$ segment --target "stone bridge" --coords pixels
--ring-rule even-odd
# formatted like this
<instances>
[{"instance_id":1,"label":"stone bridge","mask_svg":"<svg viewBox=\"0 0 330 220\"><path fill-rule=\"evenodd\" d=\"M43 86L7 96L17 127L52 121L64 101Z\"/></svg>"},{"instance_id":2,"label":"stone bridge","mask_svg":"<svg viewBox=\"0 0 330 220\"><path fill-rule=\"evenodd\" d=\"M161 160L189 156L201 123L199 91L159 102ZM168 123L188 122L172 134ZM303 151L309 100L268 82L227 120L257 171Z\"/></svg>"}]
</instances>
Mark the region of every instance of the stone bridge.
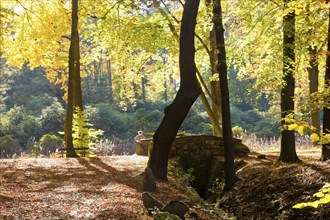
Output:
<instances>
[{"instance_id":1,"label":"stone bridge","mask_svg":"<svg viewBox=\"0 0 330 220\"><path fill-rule=\"evenodd\" d=\"M224 156L224 149L223 138L209 135L192 135L190 136L177 136L174 141L171 148L170 153L170 157L173 157L193 154L194 155L201 155ZM142 140L136 144L136 154L143 156L150 156L150 150L153 146L152 138ZM234 152L236 156L246 156L250 152L247 146L241 143L241 140L233 138L234 148Z\"/></svg>"}]
</instances>

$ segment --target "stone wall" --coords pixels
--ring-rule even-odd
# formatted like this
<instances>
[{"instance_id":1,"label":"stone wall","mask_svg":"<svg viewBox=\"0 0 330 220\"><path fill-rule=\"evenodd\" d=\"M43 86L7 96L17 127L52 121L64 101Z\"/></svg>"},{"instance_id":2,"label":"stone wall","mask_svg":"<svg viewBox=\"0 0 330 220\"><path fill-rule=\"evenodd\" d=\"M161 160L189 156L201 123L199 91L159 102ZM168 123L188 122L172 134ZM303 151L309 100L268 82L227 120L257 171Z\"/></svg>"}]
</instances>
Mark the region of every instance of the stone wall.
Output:
<instances>
[{"instance_id":1,"label":"stone wall","mask_svg":"<svg viewBox=\"0 0 330 220\"><path fill-rule=\"evenodd\" d=\"M223 138L209 135L193 135L191 136L177 136L174 141L172 145L170 153L170 157L173 157L187 155L193 154L191 155L210 156L208 155L217 156L224 156L224 151ZM152 148L152 139L145 139L136 144L136 155L148 156L148 150L150 152L150 148ZM240 156L245 156L249 153L249 149L241 143L241 140L233 138L234 146L234 151L235 155Z\"/></svg>"}]
</instances>

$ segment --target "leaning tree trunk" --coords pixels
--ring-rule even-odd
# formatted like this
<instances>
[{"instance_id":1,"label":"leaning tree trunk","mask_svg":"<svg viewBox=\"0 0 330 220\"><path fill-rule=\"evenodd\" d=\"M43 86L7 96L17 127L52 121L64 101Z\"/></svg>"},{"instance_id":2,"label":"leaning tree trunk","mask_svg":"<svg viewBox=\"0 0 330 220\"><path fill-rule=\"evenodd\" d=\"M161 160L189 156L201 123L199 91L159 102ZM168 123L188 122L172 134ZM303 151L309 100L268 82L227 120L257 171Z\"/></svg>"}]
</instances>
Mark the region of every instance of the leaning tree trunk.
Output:
<instances>
[{"instance_id":1,"label":"leaning tree trunk","mask_svg":"<svg viewBox=\"0 0 330 220\"><path fill-rule=\"evenodd\" d=\"M294 78L295 64L295 54L294 50L295 46L295 11L293 11L284 16L283 21L283 81L281 91L281 116L282 120L281 123L283 128L285 123L283 119L287 117L289 114L294 112L294 92L295 82ZM300 161L296 153L295 142L295 131L290 131L286 129L282 129L281 132L281 150L280 154L279 161L286 162L295 162ZM291 0L284 0L284 3L286 4Z\"/></svg>"},{"instance_id":2,"label":"leaning tree trunk","mask_svg":"<svg viewBox=\"0 0 330 220\"><path fill-rule=\"evenodd\" d=\"M79 45L79 38L77 26L78 26L78 0L72 0L72 17L71 38L69 52L69 66L68 89L68 99L66 115L65 130L65 145L67 149L67 157L78 157L74 149L73 143L72 130L74 107L79 106L82 110L82 104L81 87L80 76Z\"/></svg>"},{"instance_id":3,"label":"leaning tree trunk","mask_svg":"<svg viewBox=\"0 0 330 220\"><path fill-rule=\"evenodd\" d=\"M169 153L171 146L180 127L191 107L198 97L200 93L196 75L196 66L194 61L195 53L194 39L195 33L196 19L200 0L186 0L181 23L180 42L180 58L179 56L181 82L179 90L175 98L170 106L166 107L164 111L165 113L163 120L153 136L154 147L148 164L152 170L154 175L157 179L166 180L167 178L167 169Z\"/></svg>"},{"instance_id":4,"label":"leaning tree trunk","mask_svg":"<svg viewBox=\"0 0 330 220\"><path fill-rule=\"evenodd\" d=\"M221 98L222 114L223 138L224 143L225 159L224 165L225 177L225 191L230 190L238 179L235 173L234 162L234 156L232 136L231 120L230 109L229 92L227 74L226 54L224 36L224 30L222 20L222 11L221 4L220 0L214 0L213 7L214 25L217 45L218 53L218 64L217 69L219 73Z\"/></svg>"},{"instance_id":5,"label":"leaning tree trunk","mask_svg":"<svg viewBox=\"0 0 330 220\"><path fill-rule=\"evenodd\" d=\"M330 53L329 55L330 47L330 15L329 13L328 30L328 39L327 54L326 63L325 82L325 88L329 88L330 84ZM325 106L323 109L324 116L323 117L323 134L329 134L330 132L330 108L329 108ZM321 160L324 161L329 160L330 158L330 143L328 143L322 145L322 151Z\"/></svg>"},{"instance_id":6,"label":"leaning tree trunk","mask_svg":"<svg viewBox=\"0 0 330 220\"><path fill-rule=\"evenodd\" d=\"M201 95L200 97L206 111L213 127L213 131L214 135L219 136L223 135L222 131L220 127L220 122L222 121L220 111L221 113L220 96L219 87L217 82L211 82L211 92L208 90L206 85L197 68L197 75L199 76L200 84ZM162 9L158 0L152 0L158 10L165 18L168 22L168 25L171 31L175 38L175 39L179 41L179 37L175 29L175 27L171 21L170 17L174 19L175 23L179 23L180 21ZM216 50L209 51L207 46L205 42L196 34L195 35L202 44L203 44L210 57L210 61L212 70L212 74L216 72ZM211 99L212 109L207 98L202 90L202 87L206 89ZM210 40L215 41L215 37L213 32L212 37L210 34ZM210 4L211 0L207 0L207 4ZM216 44L211 43L215 48ZM176 87L174 90L176 91ZM218 92L218 94L214 93Z\"/></svg>"}]
</instances>

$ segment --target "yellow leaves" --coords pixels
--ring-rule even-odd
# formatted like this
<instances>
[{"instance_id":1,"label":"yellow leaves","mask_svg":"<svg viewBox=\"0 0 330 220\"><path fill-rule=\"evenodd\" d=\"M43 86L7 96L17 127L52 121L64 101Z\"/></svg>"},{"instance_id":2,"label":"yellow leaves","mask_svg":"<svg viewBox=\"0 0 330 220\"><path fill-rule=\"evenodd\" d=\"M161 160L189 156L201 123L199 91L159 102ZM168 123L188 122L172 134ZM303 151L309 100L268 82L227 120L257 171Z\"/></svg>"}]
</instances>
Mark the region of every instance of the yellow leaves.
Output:
<instances>
[{"instance_id":1,"label":"yellow leaves","mask_svg":"<svg viewBox=\"0 0 330 220\"><path fill-rule=\"evenodd\" d=\"M330 183L327 182L319 191L312 196L319 198L318 200L311 202L299 203L293 206L293 208L300 209L307 207L319 208L318 207L319 205L324 204L330 203Z\"/></svg>"},{"instance_id":2,"label":"yellow leaves","mask_svg":"<svg viewBox=\"0 0 330 220\"><path fill-rule=\"evenodd\" d=\"M311 133L310 138L313 143L321 142L319 143L324 144L330 143L330 134L323 134L322 132L318 131L318 129L313 126L309 124L305 121L298 120L293 118L293 115L289 115L288 117L283 119L285 122L285 123L282 128L282 129L291 131L295 131L300 135L302 136L307 134L310 130Z\"/></svg>"},{"instance_id":3,"label":"yellow leaves","mask_svg":"<svg viewBox=\"0 0 330 220\"><path fill-rule=\"evenodd\" d=\"M296 124L291 124L288 126L288 130L292 131L296 130L299 126Z\"/></svg>"},{"instance_id":4,"label":"yellow leaves","mask_svg":"<svg viewBox=\"0 0 330 220\"><path fill-rule=\"evenodd\" d=\"M68 35L70 32L70 28L69 15L58 6L62 4L59 0L53 1L31 1L28 8L21 11L22 12L11 17L11 21L10 30L3 36L5 52L3 50L3 56L7 58L9 62L9 65L21 67L23 63L28 62L31 69L40 66L47 68L58 68L64 63L56 60L62 60L63 55L59 54L62 51L66 51L66 55L68 52L68 44L65 43L61 37L63 35Z\"/></svg>"},{"instance_id":5,"label":"yellow leaves","mask_svg":"<svg viewBox=\"0 0 330 220\"><path fill-rule=\"evenodd\" d=\"M314 142L318 142L320 139L319 135L315 134L317 133L312 133L310 137L313 143Z\"/></svg>"},{"instance_id":6,"label":"yellow leaves","mask_svg":"<svg viewBox=\"0 0 330 220\"><path fill-rule=\"evenodd\" d=\"M305 135L308 131L308 129L304 126L299 126L297 130L297 131L301 136Z\"/></svg>"}]
</instances>

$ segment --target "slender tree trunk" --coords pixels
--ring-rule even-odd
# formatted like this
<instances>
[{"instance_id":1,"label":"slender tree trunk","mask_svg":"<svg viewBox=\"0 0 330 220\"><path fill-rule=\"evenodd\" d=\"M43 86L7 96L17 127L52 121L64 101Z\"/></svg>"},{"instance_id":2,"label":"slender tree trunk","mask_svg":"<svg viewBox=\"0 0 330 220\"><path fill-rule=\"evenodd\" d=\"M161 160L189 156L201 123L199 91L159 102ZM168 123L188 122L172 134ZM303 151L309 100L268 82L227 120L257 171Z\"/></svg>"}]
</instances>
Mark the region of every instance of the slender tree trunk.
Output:
<instances>
[{"instance_id":1,"label":"slender tree trunk","mask_svg":"<svg viewBox=\"0 0 330 220\"><path fill-rule=\"evenodd\" d=\"M167 180L167 169L169 153L171 146L180 127L191 107L200 94L196 73L196 68L194 60L195 54L194 38L195 34L194 35L199 4L199 0L186 0L181 23L180 42L180 55L179 59L180 65L180 70L181 84L177 94L171 105L164 109L165 115L160 125L153 136L154 146L152 154L148 164L152 170L155 177L158 179Z\"/></svg>"},{"instance_id":2,"label":"slender tree trunk","mask_svg":"<svg viewBox=\"0 0 330 220\"><path fill-rule=\"evenodd\" d=\"M225 186L224 190L227 191L231 189L238 180L238 179L235 173L234 162L234 157L232 135L231 121L230 110L229 89L228 84L227 73L226 54L224 36L224 29L223 27L221 1L219 0L214 0L213 6L214 26L215 30L218 53L218 64L217 68L219 73L220 83L221 99L223 126L223 135L225 155L224 169L225 171Z\"/></svg>"},{"instance_id":3,"label":"slender tree trunk","mask_svg":"<svg viewBox=\"0 0 330 220\"><path fill-rule=\"evenodd\" d=\"M281 119L285 118L290 113L294 112L294 91L295 83L294 79L295 65L295 54L294 50L295 46L295 12L293 11L284 16L283 21L283 82L281 90ZM294 131L290 131L284 128L281 132L281 150L280 154L279 161L286 162L295 162L300 161L296 153L295 142L295 135ZM282 127L284 126L285 122L284 120L281 121ZM284 0L285 5L291 0Z\"/></svg>"},{"instance_id":4,"label":"slender tree trunk","mask_svg":"<svg viewBox=\"0 0 330 220\"><path fill-rule=\"evenodd\" d=\"M109 92L109 102L112 103L113 103L113 95L112 82L112 78L111 63L110 59L108 59L106 63L107 67L108 84Z\"/></svg>"},{"instance_id":5,"label":"slender tree trunk","mask_svg":"<svg viewBox=\"0 0 330 220\"><path fill-rule=\"evenodd\" d=\"M213 98L211 103L214 119L217 123L219 127L222 122L221 111L222 111L221 106L221 95L219 82L213 80L210 84L211 90L211 94ZM209 37L210 41L210 62L211 72L212 76L217 73L218 73L217 66L217 50L216 33L214 25L210 33ZM213 134L216 136L223 136L222 131L219 133L215 128L213 125ZM207 6L210 6L211 2L211 0L207 0L206 3Z\"/></svg>"},{"instance_id":6,"label":"slender tree trunk","mask_svg":"<svg viewBox=\"0 0 330 220\"><path fill-rule=\"evenodd\" d=\"M214 116L213 112L205 95L205 94L201 88L200 87L201 93L200 98L202 102L207 113L213 128L214 134L215 136L219 136L221 137L223 136L223 132L221 128L220 129L219 121L217 120L218 118Z\"/></svg>"},{"instance_id":7,"label":"slender tree trunk","mask_svg":"<svg viewBox=\"0 0 330 220\"><path fill-rule=\"evenodd\" d=\"M330 83L330 38L330 15L329 13L328 30L328 39L327 52L326 63L325 82L325 87L329 89ZM324 107L323 110L324 115L323 118L323 134L329 134L330 132L330 109L326 107ZM330 143L328 143L322 145L322 151L321 160L324 161L329 160L330 158ZM329 8L329 12L330 14L330 10Z\"/></svg>"},{"instance_id":8,"label":"slender tree trunk","mask_svg":"<svg viewBox=\"0 0 330 220\"><path fill-rule=\"evenodd\" d=\"M165 104L168 100L168 89L166 77L164 74L164 98Z\"/></svg>"},{"instance_id":9,"label":"slender tree trunk","mask_svg":"<svg viewBox=\"0 0 330 220\"><path fill-rule=\"evenodd\" d=\"M69 66L68 89L68 100L66 116L65 129L65 143L67 150L67 157L78 157L74 149L73 143L72 132L72 128L74 108L76 105L82 109L81 81L80 78L80 60L79 41L78 28L77 30L78 24L78 0L72 0L72 20L71 35L71 39L69 53Z\"/></svg>"},{"instance_id":10,"label":"slender tree trunk","mask_svg":"<svg viewBox=\"0 0 330 220\"><path fill-rule=\"evenodd\" d=\"M309 80L309 89L310 95L318 91L319 82L318 81L319 71L318 66L318 62L316 58L317 48L310 45L309 50L310 59L309 64L310 62L310 67L307 68ZM319 132L320 130L320 115L319 111L316 111L311 113L311 123Z\"/></svg>"}]
</instances>

